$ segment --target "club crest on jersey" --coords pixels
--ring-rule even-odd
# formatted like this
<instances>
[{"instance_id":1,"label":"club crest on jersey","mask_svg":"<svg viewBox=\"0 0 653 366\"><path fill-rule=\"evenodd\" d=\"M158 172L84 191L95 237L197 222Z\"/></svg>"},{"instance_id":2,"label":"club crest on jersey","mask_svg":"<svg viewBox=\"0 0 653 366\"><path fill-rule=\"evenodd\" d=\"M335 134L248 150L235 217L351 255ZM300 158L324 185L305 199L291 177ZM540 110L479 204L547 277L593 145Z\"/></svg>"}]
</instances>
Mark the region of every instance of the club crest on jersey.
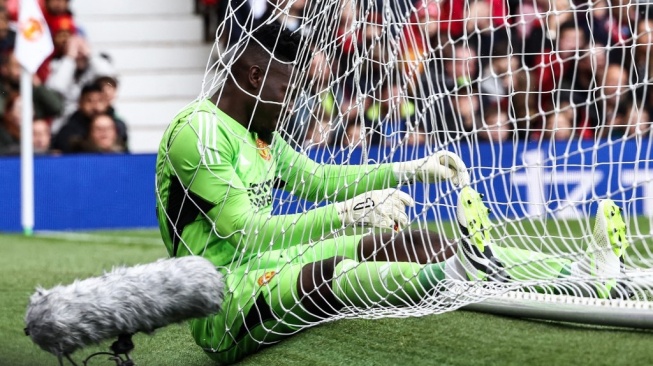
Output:
<instances>
[{"instance_id":1,"label":"club crest on jersey","mask_svg":"<svg viewBox=\"0 0 653 366\"><path fill-rule=\"evenodd\" d=\"M267 285L274 276L277 273L274 271L269 271L271 272L267 272L263 275L257 280L259 286L262 286Z\"/></svg>"},{"instance_id":2,"label":"club crest on jersey","mask_svg":"<svg viewBox=\"0 0 653 366\"><path fill-rule=\"evenodd\" d=\"M260 139L256 139L256 143L259 154L264 160L269 161L271 160L271 154L270 149L268 144Z\"/></svg>"}]
</instances>

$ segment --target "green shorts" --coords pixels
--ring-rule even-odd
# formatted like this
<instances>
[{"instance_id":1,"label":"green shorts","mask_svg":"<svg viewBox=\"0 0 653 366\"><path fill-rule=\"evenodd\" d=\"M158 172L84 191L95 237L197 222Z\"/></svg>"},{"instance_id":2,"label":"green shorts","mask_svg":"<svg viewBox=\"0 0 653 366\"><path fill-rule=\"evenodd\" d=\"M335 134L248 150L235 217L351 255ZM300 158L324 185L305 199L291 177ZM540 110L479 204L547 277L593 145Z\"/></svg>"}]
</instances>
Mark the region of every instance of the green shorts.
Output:
<instances>
[{"instance_id":1,"label":"green shorts","mask_svg":"<svg viewBox=\"0 0 653 366\"><path fill-rule=\"evenodd\" d=\"M293 246L287 249L265 252L258 257L236 268L225 276L226 281L222 311L216 315L191 321L191 330L197 344L205 350L211 358L222 363L233 363L267 345L275 343L310 326L317 320L304 310L300 303L297 287L298 277L303 267L308 264L337 256L342 256L356 260L358 244L362 238L359 234L332 238L316 243Z\"/></svg>"}]
</instances>

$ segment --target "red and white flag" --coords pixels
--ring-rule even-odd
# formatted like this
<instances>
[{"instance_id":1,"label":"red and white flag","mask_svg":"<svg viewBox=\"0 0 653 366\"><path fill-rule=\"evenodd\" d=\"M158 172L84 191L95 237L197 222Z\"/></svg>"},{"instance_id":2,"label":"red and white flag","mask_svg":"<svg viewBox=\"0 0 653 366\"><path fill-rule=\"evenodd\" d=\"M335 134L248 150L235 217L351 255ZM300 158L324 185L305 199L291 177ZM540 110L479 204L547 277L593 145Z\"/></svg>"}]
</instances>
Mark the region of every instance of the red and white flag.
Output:
<instances>
[{"instance_id":1,"label":"red and white flag","mask_svg":"<svg viewBox=\"0 0 653 366\"><path fill-rule=\"evenodd\" d=\"M36 0L20 0L18 19L18 26L16 38L15 55L20 64L28 71L33 75L48 56L52 53L54 48L50 32L42 12Z\"/></svg>"}]
</instances>

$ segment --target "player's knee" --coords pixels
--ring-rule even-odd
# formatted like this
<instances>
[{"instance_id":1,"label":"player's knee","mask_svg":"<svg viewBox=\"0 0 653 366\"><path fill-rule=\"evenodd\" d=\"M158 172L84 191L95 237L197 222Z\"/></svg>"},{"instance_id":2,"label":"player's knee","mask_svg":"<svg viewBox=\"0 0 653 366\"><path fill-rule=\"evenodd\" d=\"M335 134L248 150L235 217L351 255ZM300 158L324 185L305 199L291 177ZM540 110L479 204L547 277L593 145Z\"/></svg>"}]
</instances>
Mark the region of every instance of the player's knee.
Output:
<instances>
[{"instance_id":1,"label":"player's knee","mask_svg":"<svg viewBox=\"0 0 653 366\"><path fill-rule=\"evenodd\" d=\"M309 264L305 266L300 277L300 281L302 285L301 291L305 294L312 291L317 288L332 280L336 266L343 260L347 258L343 256L335 256L333 257Z\"/></svg>"},{"instance_id":2,"label":"player's knee","mask_svg":"<svg viewBox=\"0 0 653 366\"><path fill-rule=\"evenodd\" d=\"M336 256L331 258L308 264L303 268L298 281L298 291L301 297L301 302L307 313L316 319L324 318L337 313L342 308L342 304L338 301L332 289L332 282L336 266L341 262L347 258L343 256Z\"/></svg>"}]
</instances>

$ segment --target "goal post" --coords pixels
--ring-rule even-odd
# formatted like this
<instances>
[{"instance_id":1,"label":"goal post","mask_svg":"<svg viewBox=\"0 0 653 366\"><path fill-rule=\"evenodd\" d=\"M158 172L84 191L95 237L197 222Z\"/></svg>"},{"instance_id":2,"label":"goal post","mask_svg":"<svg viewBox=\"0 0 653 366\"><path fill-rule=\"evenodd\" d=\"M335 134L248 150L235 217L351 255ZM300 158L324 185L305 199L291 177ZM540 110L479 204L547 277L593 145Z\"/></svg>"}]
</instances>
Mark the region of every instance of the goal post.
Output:
<instances>
[{"instance_id":1,"label":"goal post","mask_svg":"<svg viewBox=\"0 0 653 366\"><path fill-rule=\"evenodd\" d=\"M533 277L497 284L462 279L442 281L418 301L389 306L346 307L334 316L313 318L306 326L345 317L420 316L462 308L528 317L624 326L653 326L650 298L653 276L640 275L652 267L651 238L653 231L653 145L651 138L653 91L649 90L653 41L653 16L647 2L563 0L535 1L491 0L462 1L446 0L328 0L318 1L226 1L199 100L223 95L224 85L236 79L232 67L261 25L275 22L302 37L298 60L292 63L292 78L280 118L279 135L295 150L312 158L318 167L381 164L422 158L445 149L459 155L471 171L471 186L484 195L484 202L492 211L491 241L498 246L528 251L509 265L524 266ZM607 279L579 275L548 265L552 261L574 263L586 257L593 241L598 202L609 198L623 209L629 245L623 261L623 270L609 279L619 283L614 300L598 299L594 285ZM409 210L410 228L436 231L459 243L463 237L455 219L460 188L445 182L402 186L417 204ZM284 190L274 190L272 215L300 215L330 203L330 199L303 200ZM354 234L371 234L376 230L354 226L324 228L322 240ZM189 244L188 254L201 255L215 249ZM283 237L291 228L279 227L279 237ZM235 234L215 231L220 239ZM262 187L244 187L251 192ZM269 71L271 64L259 65Z\"/></svg>"}]
</instances>

